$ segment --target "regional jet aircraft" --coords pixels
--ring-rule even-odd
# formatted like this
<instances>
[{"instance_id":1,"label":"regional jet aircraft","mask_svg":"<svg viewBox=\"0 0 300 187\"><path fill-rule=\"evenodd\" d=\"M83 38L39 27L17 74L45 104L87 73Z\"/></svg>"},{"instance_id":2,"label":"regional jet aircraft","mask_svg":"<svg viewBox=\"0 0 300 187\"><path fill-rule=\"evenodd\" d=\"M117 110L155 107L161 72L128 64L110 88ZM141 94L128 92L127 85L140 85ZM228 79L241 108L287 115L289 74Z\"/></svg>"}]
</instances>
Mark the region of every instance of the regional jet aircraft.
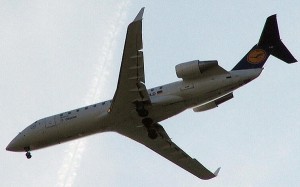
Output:
<instances>
[{"instance_id":1,"label":"regional jet aircraft","mask_svg":"<svg viewBox=\"0 0 300 187\"><path fill-rule=\"evenodd\" d=\"M233 91L258 77L263 69L263 67L270 54L288 63L294 63L296 60L282 42L280 38L277 24L276 15L268 17L259 40L231 71L227 71L218 65L217 60L203 61L195 60L179 64L175 67L177 76L180 80L172 83L149 89L147 89L145 84L144 65L142 38L142 19L144 8L142 8L134 20L128 26L124 49L116 92L113 99L62 113L41 119L35 122L26 128L15 137L9 144L6 149L7 151L25 152L28 159L32 157L30 151L46 147L93 134L110 131L116 132L134 140L142 144L189 172L201 179L207 180L217 176L220 168L213 172L210 171L195 159L191 157L175 144L164 129L159 123L164 120L180 113L187 109L193 108L193 112L199 112L211 109L233 98Z\"/></svg>"}]
</instances>

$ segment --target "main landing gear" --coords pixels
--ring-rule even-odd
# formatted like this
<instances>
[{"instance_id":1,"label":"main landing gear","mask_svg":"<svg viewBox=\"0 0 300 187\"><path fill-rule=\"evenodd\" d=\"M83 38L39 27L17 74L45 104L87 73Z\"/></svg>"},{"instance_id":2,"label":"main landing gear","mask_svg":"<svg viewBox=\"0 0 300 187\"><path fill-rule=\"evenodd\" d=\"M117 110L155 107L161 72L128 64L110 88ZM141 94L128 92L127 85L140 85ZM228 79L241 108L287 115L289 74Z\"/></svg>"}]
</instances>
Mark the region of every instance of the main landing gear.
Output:
<instances>
[{"instance_id":1,"label":"main landing gear","mask_svg":"<svg viewBox=\"0 0 300 187\"><path fill-rule=\"evenodd\" d=\"M145 109L144 104L141 102L137 102L136 105L136 110L139 116L143 118L142 121L142 122L145 126L147 129L148 133L148 137L151 139L156 139L158 135L156 129L155 129L153 124L154 124L153 120L151 118L147 117L149 113L147 109Z\"/></svg>"},{"instance_id":2,"label":"main landing gear","mask_svg":"<svg viewBox=\"0 0 300 187\"><path fill-rule=\"evenodd\" d=\"M29 159L32 157L32 156L30 152L30 148L29 147L25 147L24 149L26 152L26 154L25 154L28 160Z\"/></svg>"},{"instance_id":3,"label":"main landing gear","mask_svg":"<svg viewBox=\"0 0 300 187\"><path fill-rule=\"evenodd\" d=\"M148 137L151 139L156 139L158 136L156 129L154 128L153 121L151 118L144 118L142 121L143 125L144 124L148 131Z\"/></svg>"},{"instance_id":4,"label":"main landing gear","mask_svg":"<svg viewBox=\"0 0 300 187\"><path fill-rule=\"evenodd\" d=\"M148 137L154 140L155 139L159 136L158 135L155 129L154 128L150 128L149 130L148 128Z\"/></svg>"},{"instance_id":5,"label":"main landing gear","mask_svg":"<svg viewBox=\"0 0 300 187\"><path fill-rule=\"evenodd\" d=\"M149 113L148 110L145 109L143 105L139 105L141 106L137 106L136 110L138 114L140 117L144 117L148 116Z\"/></svg>"}]
</instances>

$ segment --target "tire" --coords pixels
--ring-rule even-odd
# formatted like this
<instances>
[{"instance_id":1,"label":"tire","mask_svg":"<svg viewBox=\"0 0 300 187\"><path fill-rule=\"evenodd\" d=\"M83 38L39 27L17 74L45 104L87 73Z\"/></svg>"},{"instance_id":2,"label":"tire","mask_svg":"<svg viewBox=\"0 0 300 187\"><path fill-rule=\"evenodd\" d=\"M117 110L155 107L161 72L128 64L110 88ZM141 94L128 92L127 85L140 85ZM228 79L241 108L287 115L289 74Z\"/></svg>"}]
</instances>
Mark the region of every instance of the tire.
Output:
<instances>
[{"instance_id":1,"label":"tire","mask_svg":"<svg viewBox=\"0 0 300 187\"><path fill-rule=\"evenodd\" d=\"M148 116L149 112L147 110L143 109L139 110L137 110L138 114L140 117L144 117Z\"/></svg>"},{"instance_id":2,"label":"tire","mask_svg":"<svg viewBox=\"0 0 300 187\"><path fill-rule=\"evenodd\" d=\"M153 124L153 120L150 118L144 118L142 121L143 124L148 128Z\"/></svg>"},{"instance_id":3,"label":"tire","mask_svg":"<svg viewBox=\"0 0 300 187\"><path fill-rule=\"evenodd\" d=\"M155 129L149 129L148 132L148 136L149 138L154 140L155 139L156 139L158 135Z\"/></svg>"},{"instance_id":4,"label":"tire","mask_svg":"<svg viewBox=\"0 0 300 187\"><path fill-rule=\"evenodd\" d=\"M30 152L28 152L24 155L26 155L27 159L30 159L32 156Z\"/></svg>"}]
</instances>

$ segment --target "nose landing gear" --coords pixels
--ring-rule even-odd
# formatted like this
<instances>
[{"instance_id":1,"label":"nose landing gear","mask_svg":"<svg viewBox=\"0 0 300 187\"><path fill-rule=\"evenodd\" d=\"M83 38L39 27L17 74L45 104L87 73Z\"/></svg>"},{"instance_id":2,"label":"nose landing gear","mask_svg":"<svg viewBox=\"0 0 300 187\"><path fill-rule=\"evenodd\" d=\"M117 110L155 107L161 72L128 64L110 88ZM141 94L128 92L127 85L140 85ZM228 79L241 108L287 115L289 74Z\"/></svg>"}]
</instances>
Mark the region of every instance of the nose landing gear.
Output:
<instances>
[{"instance_id":1,"label":"nose landing gear","mask_svg":"<svg viewBox=\"0 0 300 187\"><path fill-rule=\"evenodd\" d=\"M26 154L25 154L28 160L29 159L32 157L32 156L30 152L30 147L25 147L24 149L26 152Z\"/></svg>"},{"instance_id":2,"label":"nose landing gear","mask_svg":"<svg viewBox=\"0 0 300 187\"><path fill-rule=\"evenodd\" d=\"M29 159L32 157L32 156L30 152L28 152L30 151L26 152L26 154L25 154L28 160Z\"/></svg>"}]
</instances>

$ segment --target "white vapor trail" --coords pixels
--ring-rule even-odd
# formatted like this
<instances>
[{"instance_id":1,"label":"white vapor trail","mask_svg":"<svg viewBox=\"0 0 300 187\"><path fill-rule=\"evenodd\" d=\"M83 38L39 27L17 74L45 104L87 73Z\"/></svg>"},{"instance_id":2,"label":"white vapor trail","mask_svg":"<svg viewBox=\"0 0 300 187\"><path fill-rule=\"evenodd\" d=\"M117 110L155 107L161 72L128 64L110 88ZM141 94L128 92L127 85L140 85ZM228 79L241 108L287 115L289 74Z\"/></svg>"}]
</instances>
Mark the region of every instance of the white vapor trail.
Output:
<instances>
[{"instance_id":1,"label":"white vapor trail","mask_svg":"<svg viewBox=\"0 0 300 187\"><path fill-rule=\"evenodd\" d=\"M109 32L108 32L101 49L100 60L95 64L93 79L91 83L90 88L84 101L86 105L99 101L99 98L106 94L103 90L105 90L105 86L107 85L107 81L109 76L109 70L113 60L114 55L113 54L117 44L116 39L120 32L120 30L124 24L124 20L126 16L126 11L129 5L129 1L125 0L118 3L116 13L112 18L111 16L110 26L106 28ZM58 172L58 177L57 186L64 187L68 187L73 186L77 174L77 170L79 169L82 157L86 147L87 139L83 138L70 143L68 148L65 152L65 156L61 167Z\"/></svg>"}]
</instances>

